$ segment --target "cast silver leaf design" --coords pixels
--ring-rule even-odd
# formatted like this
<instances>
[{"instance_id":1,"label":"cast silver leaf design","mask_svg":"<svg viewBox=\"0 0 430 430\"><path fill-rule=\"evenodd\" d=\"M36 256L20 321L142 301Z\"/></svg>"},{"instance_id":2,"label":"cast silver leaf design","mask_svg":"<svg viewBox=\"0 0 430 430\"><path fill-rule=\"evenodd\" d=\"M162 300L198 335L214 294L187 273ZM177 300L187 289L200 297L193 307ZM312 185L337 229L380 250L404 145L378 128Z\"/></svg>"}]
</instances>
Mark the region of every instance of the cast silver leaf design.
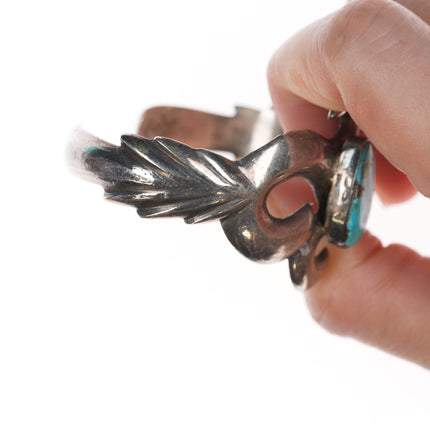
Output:
<instances>
[{"instance_id":1,"label":"cast silver leaf design","mask_svg":"<svg viewBox=\"0 0 430 430\"><path fill-rule=\"evenodd\" d=\"M91 146L82 153L83 163L88 170L94 173L103 184L106 198L117 202L135 206L142 217L183 217L188 224L223 218L245 206L250 200L255 189L246 176L241 174L236 164L223 156L203 149L195 149L171 139L158 137L153 140L134 135L128 134L121 136L121 147Z\"/></svg>"}]
</instances>

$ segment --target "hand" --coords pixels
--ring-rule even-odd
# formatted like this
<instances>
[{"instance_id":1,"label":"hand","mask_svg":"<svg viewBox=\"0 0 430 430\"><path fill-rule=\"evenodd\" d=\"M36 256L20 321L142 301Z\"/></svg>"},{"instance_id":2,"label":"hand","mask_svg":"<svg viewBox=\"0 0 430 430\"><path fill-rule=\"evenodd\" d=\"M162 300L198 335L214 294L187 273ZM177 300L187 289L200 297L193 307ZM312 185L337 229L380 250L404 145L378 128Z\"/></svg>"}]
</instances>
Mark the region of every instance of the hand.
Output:
<instances>
[{"instance_id":1,"label":"hand","mask_svg":"<svg viewBox=\"0 0 430 430\"><path fill-rule=\"evenodd\" d=\"M377 166L376 189L384 203L402 202L418 191L430 198L430 3L426 0L362 0L350 2L339 11L311 25L286 42L274 55L268 69L269 85L275 109L285 130L309 128L329 138L334 134L337 124L326 120L327 109L347 110L360 128L375 145ZM320 324L332 332L353 337L430 368L430 260L405 247L397 245L383 247L378 239L366 232L356 245L346 250L330 247L330 262L320 281L305 293L311 313Z\"/></svg>"}]
</instances>

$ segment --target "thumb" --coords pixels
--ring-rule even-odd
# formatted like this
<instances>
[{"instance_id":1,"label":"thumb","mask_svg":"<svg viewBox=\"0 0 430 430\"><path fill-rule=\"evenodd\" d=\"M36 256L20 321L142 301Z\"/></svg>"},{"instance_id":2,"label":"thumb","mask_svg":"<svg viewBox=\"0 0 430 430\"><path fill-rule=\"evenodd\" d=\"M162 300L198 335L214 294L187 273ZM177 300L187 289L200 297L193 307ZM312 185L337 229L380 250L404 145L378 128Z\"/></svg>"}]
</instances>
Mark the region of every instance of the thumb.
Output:
<instances>
[{"instance_id":1,"label":"thumb","mask_svg":"<svg viewBox=\"0 0 430 430\"><path fill-rule=\"evenodd\" d=\"M322 326L334 333L353 337L430 368L430 259L422 257L408 248L398 245L383 247L379 240L366 232L361 240L353 247L346 250L330 246L330 257L328 266L317 284L305 292L307 302L313 316Z\"/></svg>"}]
</instances>

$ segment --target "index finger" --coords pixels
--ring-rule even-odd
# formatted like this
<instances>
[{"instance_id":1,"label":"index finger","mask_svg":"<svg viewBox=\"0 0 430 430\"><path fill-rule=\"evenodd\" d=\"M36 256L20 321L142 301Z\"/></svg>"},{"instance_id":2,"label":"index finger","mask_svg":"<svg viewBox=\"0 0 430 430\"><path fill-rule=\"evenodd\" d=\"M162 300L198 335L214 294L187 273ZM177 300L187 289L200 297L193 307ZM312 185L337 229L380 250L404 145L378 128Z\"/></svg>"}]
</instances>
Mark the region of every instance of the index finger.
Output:
<instances>
[{"instance_id":1,"label":"index finger","mask_svg":"<svg viewBox=\"0 0 430 430\"><path fill-rule=\"evenodd\" d=\"M332 132L334 125L327 125L324 117L326 109L347 110L359 126L379 150L395 167L404 172L423 194L430 196L430 176L427 169L430 163L429 133L426 119L430 113L430 89L427 84L430 78L430 28L426 22L400 4L386 0L353 1L338 12L306 28L284 44L273 57L268 72L269 83L275 108L283 125L288 129L306 126L324 134ZM412 194L413 190L401 176L396 185L396 193ZM385 163L385 170L391 168Z\"/></svg>"}]
</instances>

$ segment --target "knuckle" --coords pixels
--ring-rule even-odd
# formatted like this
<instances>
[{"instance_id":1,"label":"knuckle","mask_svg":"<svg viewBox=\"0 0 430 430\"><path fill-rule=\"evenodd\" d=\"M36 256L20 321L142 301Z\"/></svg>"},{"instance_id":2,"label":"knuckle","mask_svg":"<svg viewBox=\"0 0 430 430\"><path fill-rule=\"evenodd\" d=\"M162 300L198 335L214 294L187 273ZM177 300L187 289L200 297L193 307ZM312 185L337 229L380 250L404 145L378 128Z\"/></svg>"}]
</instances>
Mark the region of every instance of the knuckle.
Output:
<instances>
[{"instance_id":1,"label":"knuckle","mask_svg":"<svg viewBox=\"0 0 430 430\"><path fill-rule=\"evenodd\" d=\"M387 26L390 26L386 11L387 8L393 7L391 0L353 0L332 16L328 28L327 35L326 52L328 56L335 64L337 59L341 61L350 53L356 54L369 54L369 50L374 40L378 40L381 32L385 32Z\"/></svg>"},{"instance_id":2,"label":"knuckle","mask_svg":"<svg viewBox=\"0 0 430 430\"><path fill-rule=\"evenodd\" d=\"M399 6L391 0L354 0L332 15L328 21L325 37L324 50L324 56L327 70L335 83L347 109L359 123L366 124L373 122L375 113L379 106L379 102L369 88L380 84L380 72L397 57L400 46L398 42L401 35L402 22L400 20ZM367 96L369 103L362 103Z\"/></svg>"}]
</instances>

